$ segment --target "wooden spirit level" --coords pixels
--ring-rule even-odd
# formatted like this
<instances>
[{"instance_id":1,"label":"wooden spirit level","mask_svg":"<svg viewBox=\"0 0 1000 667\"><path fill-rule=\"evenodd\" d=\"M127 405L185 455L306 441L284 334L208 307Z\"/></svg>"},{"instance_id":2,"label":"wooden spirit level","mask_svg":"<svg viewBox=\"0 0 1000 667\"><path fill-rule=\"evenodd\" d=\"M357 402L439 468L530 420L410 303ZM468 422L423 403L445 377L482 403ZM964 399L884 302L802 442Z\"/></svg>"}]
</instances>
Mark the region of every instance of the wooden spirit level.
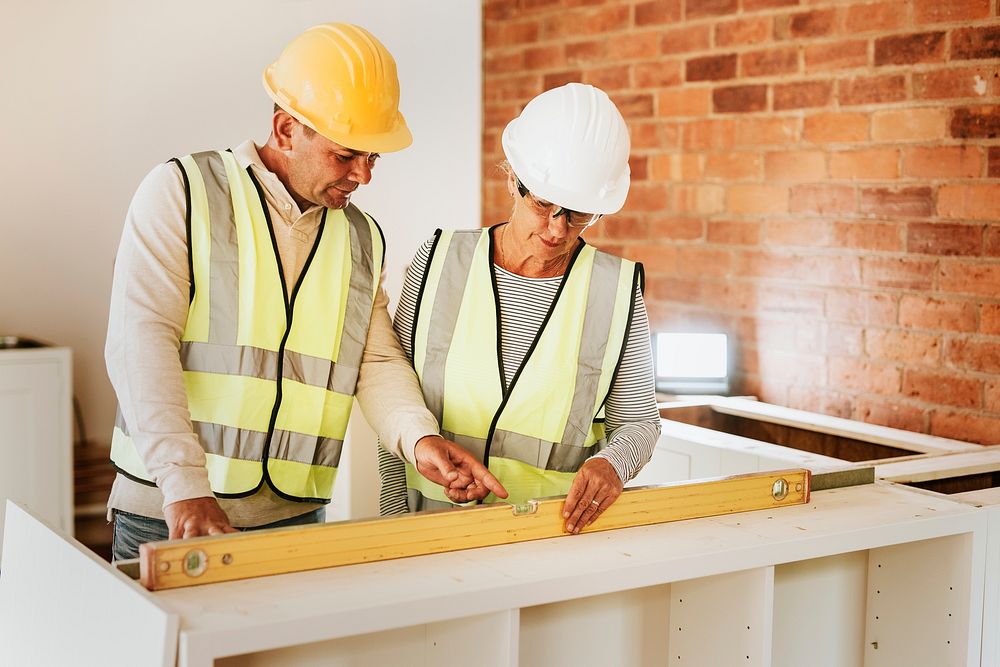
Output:
<instances>
[{"instance_id":1,"label":"wooden spirit level","mask_svg":"<svg viewBox=\"0 0 1000 667\"><path fill-rule=\"evenodd\" d=\"M442 510L375 519L282 528L143 544L140 548L139 579L148 590L161 590L262 576L566 536L562 511L564 496L515 505L497 504L458 510ZM593 532L808 503L811 478L809 470L795 469L627 489L597 521L581 532Z\"/></svg>"}]
</instances>

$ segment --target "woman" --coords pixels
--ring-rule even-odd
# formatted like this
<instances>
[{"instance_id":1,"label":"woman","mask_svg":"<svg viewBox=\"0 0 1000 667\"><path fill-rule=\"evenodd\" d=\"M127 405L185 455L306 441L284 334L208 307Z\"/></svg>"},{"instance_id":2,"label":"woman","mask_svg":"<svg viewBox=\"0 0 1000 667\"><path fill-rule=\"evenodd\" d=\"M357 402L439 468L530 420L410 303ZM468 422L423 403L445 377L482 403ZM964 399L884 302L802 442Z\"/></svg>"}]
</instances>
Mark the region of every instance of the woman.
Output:
<instances>
[{"instance_id":1,"label":"woman","mask_svg":"<svg viewBox=\"0 0 1000 667\"><path fill-rule=\"evenodd\" d=\"M487 229L438 233L420 248L409 268L394 326L419 376L427 405L441 423L442 434L480 457L511 494L507 501L520 504L532 498L567 494L563 515L569 532L576 533L591 523L619 497L625 484L648 461L659 434L647 316L641 294L642 266L596 250L579 237L585 229L623 206L629 186L629 136L622 116L603 90L574 82L538 95L506 128L502 136L508 189L514 205L509 221ZM386 514L452 505L444 489L425 483L415 469L380 451L381 511Z\"/></svg>"}]
</instances>

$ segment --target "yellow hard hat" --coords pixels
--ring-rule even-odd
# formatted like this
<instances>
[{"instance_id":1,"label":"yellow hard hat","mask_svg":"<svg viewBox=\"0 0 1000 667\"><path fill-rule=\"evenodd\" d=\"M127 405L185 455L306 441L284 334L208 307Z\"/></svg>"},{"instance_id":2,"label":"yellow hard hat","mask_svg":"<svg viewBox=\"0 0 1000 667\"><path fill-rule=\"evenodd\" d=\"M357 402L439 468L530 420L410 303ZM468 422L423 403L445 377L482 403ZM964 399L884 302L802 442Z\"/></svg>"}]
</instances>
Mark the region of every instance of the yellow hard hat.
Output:
<instances>
[{"instance_id":1,"label":"yellow hard hat","mask_svg":"<svg viewBox=\"0 0 1000 667\"><path fill-rule=\"evenodd\" d=\"M264 87L274 102L298 120L332 141L353 150L369 152L389 152L404 149L412 143L412 136L398 107L399 87L395 61L383 44L368 31L358 26L344 23L325 23L310 28L289 43L275 62L266 68L263 74Z\"/></svg>"}]
</instances>

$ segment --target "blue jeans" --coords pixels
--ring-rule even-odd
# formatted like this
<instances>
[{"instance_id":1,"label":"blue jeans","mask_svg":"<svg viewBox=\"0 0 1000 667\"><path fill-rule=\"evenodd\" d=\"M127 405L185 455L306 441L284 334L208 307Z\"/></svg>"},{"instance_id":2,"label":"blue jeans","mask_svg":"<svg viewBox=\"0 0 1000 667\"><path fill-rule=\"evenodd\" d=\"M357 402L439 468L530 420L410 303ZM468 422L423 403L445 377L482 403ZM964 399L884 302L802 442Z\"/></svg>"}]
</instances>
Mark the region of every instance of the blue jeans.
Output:
<instances>
[{"instance_id":1,"label":"blue jeans","mask_svg":"<svg viewBox=\"0 0 1000 667\"><path fill-rule=\"evenodd\" d=\"M114 561L138 558L140 544L148 542L168 540L169 530L165 521L133 514L113 509L113 539L112 552ZM260 526L238 529L242 531L321 523L325 521L325 508L319 508L303 514Z\"/></svg>"}]
</instances>

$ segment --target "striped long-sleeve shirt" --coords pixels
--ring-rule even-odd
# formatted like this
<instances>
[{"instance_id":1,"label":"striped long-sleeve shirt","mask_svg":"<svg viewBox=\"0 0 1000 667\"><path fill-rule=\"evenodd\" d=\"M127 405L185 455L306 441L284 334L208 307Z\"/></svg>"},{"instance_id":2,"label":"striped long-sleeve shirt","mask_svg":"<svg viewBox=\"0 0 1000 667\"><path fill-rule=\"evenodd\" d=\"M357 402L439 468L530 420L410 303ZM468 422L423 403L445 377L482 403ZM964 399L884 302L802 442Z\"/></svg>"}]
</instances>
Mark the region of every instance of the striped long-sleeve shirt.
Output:
<instances>
[{"instance_id":1,"label":"striped long-sleeve shirt","mask_svg":"<svg viewBox=\"0 0 1000 667\"><path fill-rule=\"evenodd\" d=\"M656 403L648 320L641 291L636 288L634 313L619 371L613 383L605 406L608 446L595 456L607 459L624 483L632 479L649 460L660 432L660 423ZM509 386L539 330L558 290L562 277L530 278L511 273L495 265L501 320L500 345L506 382ZM421 280L429 259L433 239L421 245L409 267L394 320L394 326L406 355L412 359L413 351L412 330ZM380 449L379 462L381 483L380 510L383 515L406 512L405 473L403 463Z\"/></svg>"}]
</instances>

